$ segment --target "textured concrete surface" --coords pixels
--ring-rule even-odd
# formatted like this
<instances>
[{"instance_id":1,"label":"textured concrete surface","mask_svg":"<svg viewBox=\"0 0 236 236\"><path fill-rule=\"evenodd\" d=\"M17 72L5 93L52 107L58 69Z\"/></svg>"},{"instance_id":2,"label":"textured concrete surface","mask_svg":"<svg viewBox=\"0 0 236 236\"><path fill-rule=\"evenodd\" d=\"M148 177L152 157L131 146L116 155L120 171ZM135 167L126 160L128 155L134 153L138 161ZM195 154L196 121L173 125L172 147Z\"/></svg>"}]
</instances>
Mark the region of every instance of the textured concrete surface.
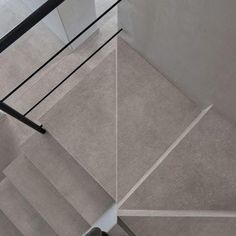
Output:
<instances>
[{"instance_id":1,"label":"textured concrete surface","mask_svg":"<svg viewBox=\"0 0 236 236\"><path fill-rule=\"evenodd\" d=\"M15 135L15 130L11 120L10 120L5 116L0 119L0 181L4 178L4 174L2 172L20 153L20 136Z\"/></svg>"},{"instance_id":2,"label":"textured concrete surface","mask_svg":"<svg viewBox=\"0 0 236 236\"><path fill-rule=\"evenodd\" d=\"M190 124L198 114L199 110L194 103L193 103L171 84L157 71L133 50L121 39L118 42L118 196L120 200L158 159L177 138Z\"/></svg>"},{"instance_id":3,"label":"textured concrete surface","mask_svg":"<svg viewBox=\"0 0 236 236\"><path fill-rule=\"evenodd\" d=\"M23 147L24 153L28 158L53 185L64 197L81 215L91 226L102 216L105 211L109 209L114 202L110 196L106 192L78 163L73 157L69 155L51 135L48 133L43 136L36 134L31 137ZM40 150L40 152L35 152L35 150Z\"/></svg>"},{"instance_id":4,"label":"textured concrete surface","mask_svg":"<svg viewBox=\"0 0 236 236\"><path fill-rule=\"evenodd\" d=\"M43 236L41 235L50 236L58 236L52 229L32 207L23 197L17 190L10 182L9 180L5 179L0 184L0 208L4 213L11 221L24 236ZM0 234L0 235L4 236L8 236L8 234Z\"/></svg>"},{"instance_id":5,"label":"textured concrete surface","mask_svg":"<svg viewBox=\"0 0 236 236\"><path fill-rule=\"evenodd\" d=\"M72 90L47 113L41 120L56 140L83 166L105 189L109 194L115 198L116 184L116 103L115 99L116 95L115 82L116 75L115 60L115 52L113 52Z\"/></svg>"},{"instance_id":6,"label":"textured concrete surface","mask_svg":"<svg viewBox=\"0 0 236 236\"><path fill-rule=\"evenodd\" d=\"M206 217L202 218L192 217L185 217L187 218L181 217L178 218L174 217L122 217L123 220L131 227L134 232L136 236L152 236L156 235L167 236L221 236L225 235L230 236L234 236L236 233L236 223L235 225L236 219L234 218L210 218Z\"/></svg>"},{"instance_id":7,"label":"textured concrete surface","mask_svg":"<svg viewBox=\"0 0 236 236\"><path fill-rule=\"evenodd\" d=\"M21 156L16 159L4 172L8 178L18 190L39 213L58 235L78 236L78 235L82 234L88 230L89 226L87 223L76 211L58 192L36 168L24 156Z\"/></svg>"},{"instance_id":8,"label":"textured concrete surface","mask_svg":"<svg viewBox=\"0 0 236 236\"><path fill-rule=\"evenodd\" d=\"M210 111L185 138L179 145L151 175L145 181L133 194L122 207L123 209L170 210L209 210L236 211L235 199L236 191L236 161L235 157L236 149L236 125L226 120L214 111Z\"/></svg>"},{"instance_id":9,"label":"textured concrete surface","mask_svg":"<svg viewBox=\"0 0 236 236\"><path fill-rule=\"evenodd\" d=\"M81 63L83 58L77 54L69 54L71 55L64 56L61 60L49 67L47 69L44 73L42 73L41 77L36 83L32 85L30 89L21 94L16 101L14 98L8 101L8 104L23 114L29 110L32 107L40 100L58 84L68 75ZM27 116L31 119L37 120L44 114L64 96L68 92L79 83L84 76L91 70L86 64L81 69L72 76L61 86L35 109Z\"/></svg>"},{"instance_id":10,"label":"textured concrete surface","mask_svg":"<svg viewBox=\"0 0 236 236\"><path fill-rule=\"evenodd\" d=\"M9 220L3 213L0 209L0 235L3 236L23 236Z\"/></svg>"}]
</instances>

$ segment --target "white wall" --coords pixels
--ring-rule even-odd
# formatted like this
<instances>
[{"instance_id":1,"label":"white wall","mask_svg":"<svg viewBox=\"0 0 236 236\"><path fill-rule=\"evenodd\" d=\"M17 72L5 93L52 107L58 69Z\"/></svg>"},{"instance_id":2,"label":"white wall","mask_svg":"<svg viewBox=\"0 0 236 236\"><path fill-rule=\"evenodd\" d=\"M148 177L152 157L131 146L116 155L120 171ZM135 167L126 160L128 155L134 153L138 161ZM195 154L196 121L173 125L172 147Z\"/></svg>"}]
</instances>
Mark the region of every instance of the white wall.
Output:
<instances>
[{"instance_id":1,"label":"white wall","mask_svg":"<svg viewBox=\"0 0 236 236\"><path fill-rule=\"evenodd\" d=\"M63 3L56 9L43 19L43 21L48 27L52 31L64 42L66 43L72 39L83 29L96 18L95 0L67 0ZM45 0L22 0L32 11L36 10L41 5L47 1ZM73 44L74 48L78 46L92 34L98 28L94 27L83 36L79 39Z\"/></svg>"},{"instance_id":2,"label":"white wall","mask_svg":"<svg viewBox=\"0 0 236 236\"><path fill-rule=\"evenodd\" d=\"M217 109L231 118L236 121L236 18L236 0L128 0L124 0L119 9L119 24L128 32L122 36L136 49L145 57L171 81L191 98L201 104L209 104L214 103Z\"/></svg>"}]
</instances>

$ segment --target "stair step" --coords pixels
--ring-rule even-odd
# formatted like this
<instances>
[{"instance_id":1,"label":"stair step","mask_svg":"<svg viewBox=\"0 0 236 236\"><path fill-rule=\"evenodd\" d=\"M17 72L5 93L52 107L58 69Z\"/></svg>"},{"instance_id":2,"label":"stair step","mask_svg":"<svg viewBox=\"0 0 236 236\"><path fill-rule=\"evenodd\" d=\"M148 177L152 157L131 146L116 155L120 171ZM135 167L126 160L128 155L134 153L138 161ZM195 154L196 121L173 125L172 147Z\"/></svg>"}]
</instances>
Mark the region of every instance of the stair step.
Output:
<instances>
[{"instance_id":1,"label":"stair step","mask_svg":"<svg viewBox=\"0 0 236 236\"><path fill-rule=\"evenodd\" d=\"M5 116L0 119L0 181L4 179L5 177L3 173L1 172L21 153L19 148L20 144L20 143L17 137L14 132L14 128L11 121L8 117Z\"/></svg>"},{"instance_id":2,"label":"stair step","mask_svg":"<svg viewBox=\"0 0 236 236\"><path fill-rule=\"evenodd\" d=\"M58 235L61 236L67 235L68 236L75 236L82 235L90 227L87 223L76 211L59 193L47 180L31 162L25 157L21 156L16 159L4 172L7 177L13 184L18 190L39 213Z\"/></svg>"},{"instance_id":3,"label":"stair step","mask_svg":"<svg viewBox=\"0 0 236 236\"><path fill-rule=\"evenodd\" d=\"M0 210L0 235L3 236L23 236L17 229L9 220L4 213Z\"/></svg>"},{"instance_id":4,"label":"stair step","mask_svg":"<svg viewBox=\"0 0 236 236\"><path fill-rule=\"evenodd\" d=\"M235 198L236 192L236 161L235 157L236 149L236 124L230 122L213 110L207 113L182 141L162 163L145 181L133 194L125 203L121 208L126 209L167 210L206 210L229 211L236 211Z\"/></svg>"},{"instance_id":5,"label":"stair step","mask_svg":"<svg viewBox=\"0 0 236 236\"><path fill-rule=\"evenodd\" d=\"M18 111L24 114L26 112L32 107L52 89L59 83L79 65L83 60L81 56L77 54L71 54L66 56L59 61L51 66L44 72L39 80L31 86L31 88L26 91L16 100L9 101L8 104L15 108ZM37 120L44 114L54 105L67 93L75 86L81 81L81 80L90 70L88 66L84 65L81 69L62 85L52 94L51 93L50 98L43 101L35 110L31 112L28 116L31 119Z\"/></svg>"},{"instance_id":6,"label":"stair step","mask_svg":"<svg viewBox=\"0 0 236 236\"><path fill-rule=\"evenodd\" d=\"M97 219L115 202L106 192L73 158L69 153L64 150L58 142L48 133L42 136L37 134L33 135L23 147L24 152L27 157L53 185L64 197L83 217L90 225L94 224ZM40 149L40 153L36 151Z\"/></svg>"},{"instance_id":7,"label":"stair step","mask_svg":"<svg viewBox=\"0 0 236 236\"><path fill-rule=\"evenodd\" d=\"M119 110L118 125L119 129L118 136L118 198L120 201L145 173L146 173L168 148L181 134L200 113L200 109L185 96L133 49L121 39L118 39L118 112Z\"/></svg>"},{"instance_id":8,"label":"stair step","mask_svg":"<svg viewBox=\"0 0 236 236\"><path fill-rule=\"evenodd\" d=\"M21 233L25 236L40 236L44 235L49 236L55 236L57 235L52 229L42 218L32 207L23 197L11 183L7 178L0 183L0 208L14 224Z\"/></svg>"},{"instance_id":9,"label":"stair step","mask_svg":"<svg viewBox=\"0 0 236 236\"><path fill-rule=\"evenodd\" d=\"M130 217L122 217L122 220L132 229L136 236L151 236L155 235L168 236L195 236L199 235L204 236L220 236L224 235L231 236L235 236L236 232L236 217L231 218L217 217L143 217L139 216L135 217Z\"/></svg>"},{"instance_id":10,"label":"stair step","mask_svg":"<svg viewBox=\"0 0 236 236\"><path fill-rule=\"evenodd\" d=\"M41 120L45 127L52 135L88 172L91 175L96 179L113 198L115 198L116 192L116 106L116 91L115 87L116 81L115 56L115 52L113 52L73 89L48 112Z\"/></svg>"}]
</instances>

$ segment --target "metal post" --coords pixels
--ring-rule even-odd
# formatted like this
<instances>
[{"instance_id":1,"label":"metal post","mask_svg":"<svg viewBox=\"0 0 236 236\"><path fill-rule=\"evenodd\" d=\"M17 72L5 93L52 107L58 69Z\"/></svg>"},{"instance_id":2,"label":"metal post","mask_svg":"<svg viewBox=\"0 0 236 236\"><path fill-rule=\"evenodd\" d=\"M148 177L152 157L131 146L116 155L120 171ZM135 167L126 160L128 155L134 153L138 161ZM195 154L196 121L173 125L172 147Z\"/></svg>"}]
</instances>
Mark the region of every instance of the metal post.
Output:
<instances>
[{"instance_id":1,"label":"metal post","mask_svg":"<svg viewBox=\"0 0 236 236\"><path fill-rule=\"evenodd\" d=\"M17 111L11 107L6 104L2 102L0 102L0 110L1 110L11 116L23 123L32 128L38 132L40 132L42 134L46 133L46 130L41 127L43 126L40 126L35 123Z\"/></svg>"}]
</instances>

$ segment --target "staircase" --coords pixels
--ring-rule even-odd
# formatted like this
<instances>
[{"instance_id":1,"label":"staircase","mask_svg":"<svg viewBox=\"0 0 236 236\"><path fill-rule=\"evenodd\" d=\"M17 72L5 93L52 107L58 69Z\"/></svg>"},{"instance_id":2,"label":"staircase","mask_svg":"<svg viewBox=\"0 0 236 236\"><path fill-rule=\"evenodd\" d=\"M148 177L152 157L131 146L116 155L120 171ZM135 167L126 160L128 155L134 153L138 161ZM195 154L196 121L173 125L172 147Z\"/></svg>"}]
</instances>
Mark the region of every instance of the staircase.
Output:
<instances>
[{"instance_id":1,"label":"staircase","mask_svg":"<svg viewBox=\"0 0 236 236\"><path fill-rule=\"evenodd\" d=\"M118 209L112 213L118 222L103 228L112 236L199 236L232 236L236 235L235 216L236 176L235 172L236 166L236 125L217 112L213 106L201 107L190 100L123 40L120 38L111 45L106 47L69 80L67 84L30 114L30 118L41 122L47 131L44 135L36 133L6 117L0 121L0 149L2 169L0 175L0 236L72 236L85 235L108 215L109 209ZM41 97L83 60L83 53L98 41L91 38L75 52L66 55L43 72L42 77L33 84L30 91L25 91L16 98L9 101L10 106L14 106L24 113ZM21 140L15 140L14 131L24 130ZM105 30L95 37L102 39L108 34ZM45 93L45 78L49 79ZM9 143L15 143L14 148L9 148ZM113 18L107 24L112 24Z\"/></svg>"}]
</instances>

